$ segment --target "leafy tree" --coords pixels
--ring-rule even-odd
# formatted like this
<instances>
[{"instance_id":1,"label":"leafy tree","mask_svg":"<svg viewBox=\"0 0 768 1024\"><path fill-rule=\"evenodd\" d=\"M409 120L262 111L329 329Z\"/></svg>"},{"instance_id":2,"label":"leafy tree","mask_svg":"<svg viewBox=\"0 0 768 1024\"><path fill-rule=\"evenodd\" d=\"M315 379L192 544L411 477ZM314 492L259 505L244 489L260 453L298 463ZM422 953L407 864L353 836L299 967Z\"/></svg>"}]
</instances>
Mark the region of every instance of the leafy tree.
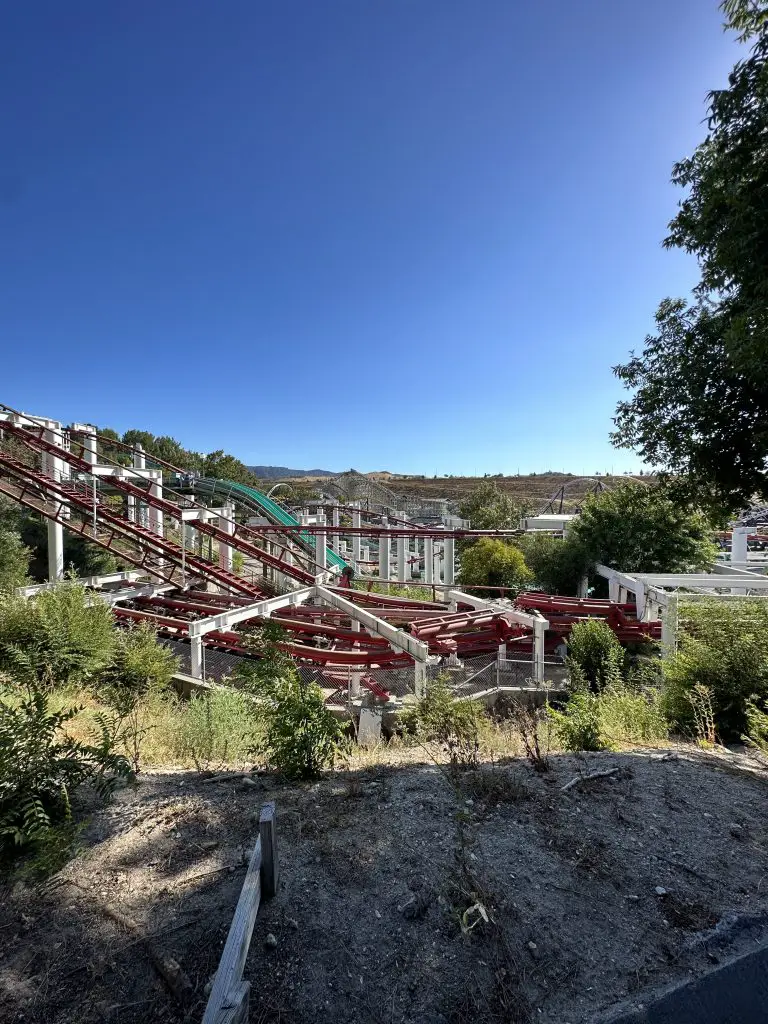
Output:
<instances>
[{"instance_id":1,"label":"leafy tree","mask_svg":"<svg viewBox=\"0 0 768 1024\"><path fill-rule=\"evenodd\" d=\"M160 436L154 439L151 453L166 462L185 470L200 470L203 458L197 453L187 450L175 439L169 436Z\"/></svg>"},{"instance_id":2,"label":"leafy tree","mask_svg":"<svg viewBox=\"0 0 768 1024\"><path fill-rule=\"evenodd\" d=\"M16 531L0 528L0 592L7 592L24 585L28 580L28 573L32 553L30 549L24 546L20 535Z\"/></svg>"},{"instance_id":3,"label":"leafy tree","mask_svg":"<svg viewBox=\"0 0 768 1024\"><path fill-rule=\"evenodd\" d=\"M703 568L716 558L716 547L711 539L712 525L703 513L692 508L677 494L657 486L647 487L627 480L613 489L589 496L584 503L580 516L572 523L564 539L528 534L516 539L537 584L550 593L575 594L580 580L598 563L627 572L677 572Z\"/></svg>"},{"instance_id":4,"label":"leafy tree","mask_svg":"<svg viewBox=\"0 0 768 1024\"><path fill-rule=\"evenodd\" d=\"M727 88L710 93L708 135L691 156L674 166L673 182L688 190L664 244L696 255L702 274L692 301L665 299L657 313L658 334L647 337L643 352L614 371L635 395L618 405L613 441L617 446L637 449L646 461L665 469L665 476L685 474L684 488L719 508L735 508L768 491L768 202L768 12L767 0L723 0L726 25L752 46L748 55L734 66Z\"/></svg>"},{"instance_id":5,"label":"leafy tree","mask_svg":"<svg viewBox=\"0 0 768 1024\"><path fill-rule=\"evenodd\" d=\"M115 462L126 466L131 464L132 460L130 454L126 452L117 444L110 444L110 441L120 442L120 435L113 429L108 427L98 428L97 432L100 436L98 443L98 448L100 455L110 462ZM79 446L81 450L76 453L82 455L82 445Z\"/></svg>"},{"instance_id":6,"label":"leafy tree","mask_svg":"<svg viewBox=\"0 0 768 1024\"><path fill-rule=\"evenodd\" d=\"M227 454L221 449L208 454L204 459L202 465L202 471L205 476L216 477L222 479L230 480L252 486L257 484L257 479L243 463L232 455Z\"/></svg>"},{"instance_id":7,"label":"leafy tree","mask_svg":"<svg viewBox=\"0 0 768 1024\"><path fill-rule=\"evenodd\" d=\"M155 438L153 434L147 431L135 429L132 429L125 432L122 438L123 443L135 447L140 446L148 452L154 451Z\"/></svg>"},{"instance_id":8,"label":"leafy tree","mask_svg":"<svg viewBox=\"0 0 768 1024\"><path fill-rule=\"evenodd\" d=\"M680 502L660 486L648 487L631 482L623 482L612 490L589 496L582 507L582 512L569 529L565 543L579 545L586 560L585 568L597 562L628 572L678 572L703 568L715 559L716 549L711 537L712 525L704 514Z\"/></svg>"},{"instance_id":9,"label":"leafy tree","mask_svg":"<svg viewBox=\"0 0 768 1024\"><path fill-rule=\"evenodd\" d=\"M505 588L514 592L519 591L532 581L534 575L527 566L522 553L517 547L502 540L488 537L483 537L466 549L461 556L460 581L462 585L471 587L482 586Z\"/></svg>"},{"instance_id":10,"label":"leafy tree","mask_svg":"<svg viewBox=\"0 0 768 1024\"><path fill-rule=\"evenodd\" d=\"M510 496L501 490L494 481L482 481L459 506L460 516L471 521L472 529L517 529L523 510Z\"/></svg>"},{"instance_id":11,"label":"leafy tree","mask_svg":"<svg viewBox=\"0 0 768 1024\"><path fill-rule=\"evenodd\" d=\"M566 540L541 532L534 531L522 535L515 540L516 546L520 548L533 576L533 583L548 593L570 595L576 593L589 561L581 543L570 537Z\"/></svg>"}]
</instances>

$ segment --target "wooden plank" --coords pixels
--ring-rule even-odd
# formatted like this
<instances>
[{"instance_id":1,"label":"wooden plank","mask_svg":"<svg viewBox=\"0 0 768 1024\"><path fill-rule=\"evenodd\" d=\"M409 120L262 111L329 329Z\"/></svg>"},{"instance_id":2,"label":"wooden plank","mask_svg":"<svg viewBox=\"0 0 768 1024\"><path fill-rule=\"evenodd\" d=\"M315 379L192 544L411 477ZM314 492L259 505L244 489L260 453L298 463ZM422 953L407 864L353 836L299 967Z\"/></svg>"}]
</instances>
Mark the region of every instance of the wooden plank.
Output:
<instances>
[{"instance_id":1,"label":"wooden plank","mask_svg":"<svg viewBox=\"0 0 768 1024\"><path fill-rule=\"evenodd\" d=\"M266 802L262 808L260 814L259 827L262 852L262 892L264 899L272 898L277 890L279 872L274 802Z\"/></svg>"},{"instance_id":2,"label":"wooden plank","mask_svg":"<svg viewBox=\"0 0 768 1024\"><path fill-rule=\"evenodd\" d=\"M235 992L230 994L228 1000L232 1005L221 1009L216 1020L218 1024L249 1024L249 995L251 986L249 981L241 981Z\"/></svg>"},{"instance_id":3,"label":"wooden plank","mask_svg":"<svg viewBox=\"0 0 768 1024\"><path fill-rule=\"evenodd\" d=\"M241 1019L237 1016L222 1016L222 1011L238 1009L237 1001L242 995L242 975L261 898L262 841L260 836L255 844L246 875L203 1019L203 1024L221 1024L225 1020L232 1024Z\"/></svg>"}]
</instances>

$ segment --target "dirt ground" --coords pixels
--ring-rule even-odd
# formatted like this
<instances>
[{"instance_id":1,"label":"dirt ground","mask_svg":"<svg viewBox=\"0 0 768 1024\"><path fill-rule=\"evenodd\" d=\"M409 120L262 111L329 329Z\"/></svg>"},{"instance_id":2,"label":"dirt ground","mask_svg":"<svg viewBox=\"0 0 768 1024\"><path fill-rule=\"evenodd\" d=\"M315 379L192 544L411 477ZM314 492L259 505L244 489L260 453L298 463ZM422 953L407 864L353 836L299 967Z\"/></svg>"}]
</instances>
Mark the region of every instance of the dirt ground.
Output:
<instances>
[{"instance_id":1,"label":"dirt ground","mask_svg":"<svg viewBox=\"0 0 768 1024\"><path fill-rule=\"evenodd\" d=\"M420 1024L545 1021L578 1024L621 999L643 1000L657 985L696 973L768 935L768 824L765 813L768 778L738 756L681 749L552 757L550 771L538 774L522 759L455 778L442 766L410 762L335 773L318 783L290 786L263 775L212 780L189 771L150 773L93 816L81 837L81 853L43 886L5 885L0 894L0 1020L52 1024L98 1022L199 1021L236 903L262 802L274 798L278 814L281 878L278 895L259 912L246 969L252 988L251 1021L299 1024L322 1021ZM615 772L562 789L570 780L613 768Z\"/></svg>"}]
</instances>

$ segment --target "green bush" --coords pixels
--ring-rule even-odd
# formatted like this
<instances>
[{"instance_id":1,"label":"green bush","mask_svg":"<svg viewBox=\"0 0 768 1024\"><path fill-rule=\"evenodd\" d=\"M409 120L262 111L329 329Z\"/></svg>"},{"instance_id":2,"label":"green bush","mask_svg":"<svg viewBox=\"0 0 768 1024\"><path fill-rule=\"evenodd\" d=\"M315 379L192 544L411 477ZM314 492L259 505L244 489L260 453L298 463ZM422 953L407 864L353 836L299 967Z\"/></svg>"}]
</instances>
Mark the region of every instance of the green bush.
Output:
<instances>
[{"instance_id":1,"label":"green bush","mask_svg":"<svg viewBox=\"0 0 768 1024\"><path fill-rule=\"evenodd\" d=\"M589 558L580 542L568 535L565 539L533 531L518 537L515 541L516 546L520 548L531 571L535 584L551 594L575 595L580 581L589 568Z\"/></svg>"},{"instance_id":2,"label":"green bush","mask_svg":"<svg viewBox=\"0 0 768 1024\"><path fill-rule=\"evenodd\" d=\"M655 688L631 689L626 686L609 686L598 696L598 710L601 736L610 747L620 743L652 743L666 740L669 735L669 725L663 708L661 692Z\"/></svg>"},{"instance_id":3,"label":"green bush","mask_svg":"<svg viewBox=\"0 0 768 1024\"><path fill-rule=\"evenodd\" d=\"M426 694L415 703L405 708L400 717L400 723L406 733L416 737L419 741L440 743L447 748L452 764L463 767L476 767L479 762L479 752L481 739L488 726L488 721L480 704L471 700L457 700L443 678L438 678L428 684Z\"/></svg>"},{"instance_id":4,"label":"green bush","mask_svg":"<svg viewBox=\"0 0 768 1024\"><path fill-rule=\"evenodd\" d=\"M526 564L522 552L515 546L498 539L483 537L470 545L461 554L459 578L460 584L465 587L486 587L503 588L516 593L532 582L533 574Z\"/></svg>"},{"instance_id":5,"label":"green bush","mask_svg":"<svg viewBox=\"0 0 768 1024\"><path fill-rule=\"evenodd\" d=\"M326 706L323 692L316 683L303 680L295 668L262 690L258 698L264 721L265 733L260 749L265 756L268 764L289 778L310 778L333 766L342 746L343 729Z\"/></svg>"},{"instance_id":6,"label":"green bush","mask_svg":"<svg viewBox=\"0 0 768 1024\"><path fill-rule=\"evenodd\" d=\"M106 676L108 682L115 686L125 687L142 694L151 689L164 689L169 685L178 665L178 660L167 646L159 642L156 631L151 624L143 622L123 630L117 630L112 663Z\"/></svg>"},{"instance_id":7,"label":"green bush","mask_svg":"<svg viewBox=\"0 0 768 1024\"><path fill-rule=\"evenodd\" d=\"M199 771L229 763L244 762L251 756L261 737L262 732L254 701L247 693L231 688L217 688L206 694L194 695L187 705L180 705L181 712L178 725L177 754L182 758L191 760Z\"/></svg>"},{"instance_id":8,"label":"green bush","mask_svg":"<svg viewBox=\"0 0 768 1024\"><path fill-rule=\"evenodd\" d=\"M703 687L710 696L716 732L722 741L736 740L749 731L749 706L765 710L768 705L768 604L762 600L740 600L719 601L715 599L681 604L678 610L678 650L664 664L664 705L668 716L677 727L684 730L695 729L696 695Z\"/></svg>"},{"instance_id":9,"label":"green bush","mask_svg":"<svg viewBox=\"0 0 768 1024\"><path fill-rule=\"evenodd\" d=\"M747 731L742 738L745 742L758 748L768 754L768 713L765 708L761 708L753 702L748 702L746 707Z\"/></svg>"},{"instance_id":10,"label":"green bush","mask_svg":"<svg viewBox=\"0 0 768 1024\"><path fill-rule=\"evenodd\" d=\"M18 587L25 585L28 581L29 568L32 552L23 544L20 534L14 530L5 528L0 524L0 592L7 593Z\"/></svg>"},{"instance_id":11,"label":"green bush","mask_svg":"<svg viewBox=\"0 0 768 1024\"><path fill-rule=\"evenodd\" d=\"M98 745L85 745L64 734L64 727L80 710L76 708L55 712L50 709L48 695L32 689L14 702L0 701L0 854L7 856L16 848L32 844L42 845L53 836L57 828L71 819L71 797L78 788L87 782L102 796L108 795L118 779L131 777L131 768L126 758L114 751L111 739L102 733Z\"/></svg>"},{"instance_id":12,"label":"green bush","mask_svg":"<svg viewBox=\"0 0 768 1024\"><path fill-rule=\"evenodd\" d=\"M631 688L625 684L609 685L598 694L585 689L574 691L562 711L551 709L550 713L558 739L565 749L574 751L614 749L623 744L657 743L666 740L669 734L669 725L664 711L661 692L655 688Z\"/></svg>"},{"instance_id":13,"label":"green bush","mask_svg":"<svg viewBox=\"0 0 768 1024\"><path fill-rule=\"evenodd\" d=\"M623 649L610 626L605 621L598 619L590 619L573 624L568 642L568 663L580 671L571 674L580 681L583 677L591 690L599 692L608 686L621 684L624 658Z\"/></svg>"},{"instance_id":14,"label":"green bush","mask_svg":"<svg viewBox=\"0 0 768 1024\"><path fill-rule=\"evenodd\" d=\"M251 635L249 646L259 655L259 660L241 665L237 674L240 684L255 698L264 729L264 735L257 748L271 766L290 778L310 778L333 765L342 748L343 729L325 705L323 693L317 684L303 679L291 659L278 646L286 635L281 627L269 622Z\"/></svg>"},{"instance_id":15,"label":"green bush","mask_svg":"<svg viewBox=\"0 0 768 1024\"><path fill-rule=\"evenodd\" d=\"M597 694L586 691L577 691L572 694L563 710L550 709L549 713L552 719L556 735L565 750L572 751L596 751L609 749L610 745L606 738L602 735L600 709L600 699Z\"/></svg>"},{"instance_id":16,"label":"green bush","mask_svg":"<svg viewBox=\"0 0 768 1024\"><path fill-rule=\"evenodd\" d=\"M83 585L71 579L66 579L28 601L9 593L0 597L0 669L16 680L37 686L74 685L90 680L99 675L112 661L115 642L115 628L111 610L103 601L88 592Z\"/></svg>"}]
</instances>

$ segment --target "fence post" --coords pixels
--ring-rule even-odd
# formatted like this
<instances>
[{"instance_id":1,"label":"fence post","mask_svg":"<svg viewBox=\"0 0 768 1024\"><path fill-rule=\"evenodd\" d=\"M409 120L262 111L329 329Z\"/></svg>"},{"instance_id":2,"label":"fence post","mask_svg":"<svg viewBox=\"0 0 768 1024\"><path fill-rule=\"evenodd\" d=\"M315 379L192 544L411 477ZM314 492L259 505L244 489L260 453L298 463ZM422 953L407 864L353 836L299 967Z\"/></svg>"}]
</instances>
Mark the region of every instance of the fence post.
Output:
<instances>
[{"instance_id":1,"label":"fence post","mask_svg":"<svg viewBox=\"0 0 768 1024\"><path fill-rule=\"evenodd\" d=\"M277 889L279 870L277 851L277 842L275 826L275 802L266 802L260 811L259 830L262 848L261 871L261 883L263 898L268 899L274 896Z\"/></svg>"}]
</instances>

